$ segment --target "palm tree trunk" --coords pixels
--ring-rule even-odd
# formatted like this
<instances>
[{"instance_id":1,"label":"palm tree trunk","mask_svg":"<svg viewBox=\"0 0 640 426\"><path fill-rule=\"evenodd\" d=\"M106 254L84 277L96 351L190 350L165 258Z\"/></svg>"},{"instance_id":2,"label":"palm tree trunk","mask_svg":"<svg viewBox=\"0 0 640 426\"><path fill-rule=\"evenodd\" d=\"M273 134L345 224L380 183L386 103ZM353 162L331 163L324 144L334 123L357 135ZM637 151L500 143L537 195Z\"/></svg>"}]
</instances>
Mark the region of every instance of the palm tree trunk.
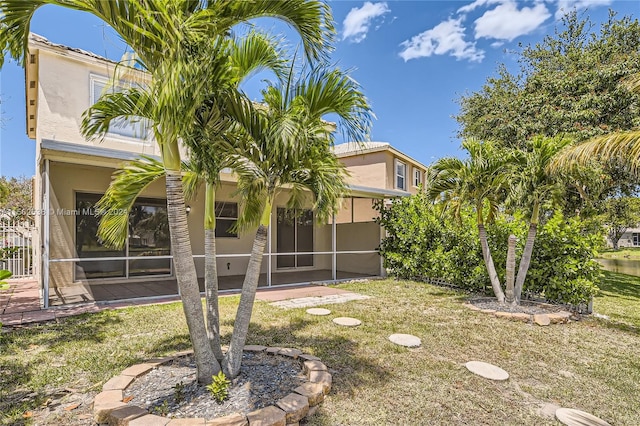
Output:
<instances>
[{"instance_id":1,"label":"palm tree trunk","mask_svg":"<svg viewBox=\"0 0 640 426\"><path fill-rule=\"evenodd\" d=\"M508 246L506 264L506 275L505 282L506 280L505 299L506 303L515 303L514 291L515 269L516 261L515 256L516 238L514 235L510 235L508 239Z\"/></svg>"},{"instance_id":2,"label":"palm tree trunk","mask_svg":"<svg viewBox=\"0 0 640 426\"><path fill-rule=\"evenodd\" d=\"M243 350L246 340L259 279L262 261L265 248L267 241L268 229L270 222L273 198L269 197L264 210L262 216L254 241L249 263L243 284L241 297L234 324L233 334L230 345L222 365L225 375L230 378L234 378L238 375L240 370Z\"/></svg>"},{"instance_id":3,"label":"palm tree trunk","mask_svg":"<svg viewBox=\"0 0 640 426\"><path fill-rule=\"evenodd\" d=\"M219 367L207 338L204 316L188 230L180 165L180 159L176 143L168 143L163 146L163 160L166 170L166 183L167 209L173 260L184 312L193 348L197 369L197 378L200 383L207 384L212 381L212 376L218 373Z\"/></svg>"},{"instance_id":4,"label":"palm tree trunk","mask_svg":"<svg viewBox=\"0 0 640 426\"><path fill-rule=\"evenodd\" d=\"M486 231L483 223L477 223L478 228L481 246L484 260L489 276L494 293L499 303L504 303L505 299L505 296L501 288L501 287L490 251Z\"/></svg>"},{"instance_id":5,"label":"palm tree trunk","mask_svg":"<svg viewBox=\"0 0 640 426\"><path fill-rule=\"evenodd\" d=\"M530 264L535 240L537 232L537 226L539 219L539 205L537 202L533 207L533 211L529 228L527 238L521 259L515 284L514 295L516 304L520 303L523 287Z\"/></svg>"},{"instance_id":6,"label":"palm tree trunk","mask_svg":"<svg viewBox=\"0 0 640 426\"><path fill-rule=\"evenodd\" d=\"M204 220L205 236L205 289L207 332L209 343L218 362L222 362L223 356L221 345L220 336L218 294L218 283L216 253L215 224L215 186L207 181L205 195L205 216Z\"/></svg>"}]
</instances>

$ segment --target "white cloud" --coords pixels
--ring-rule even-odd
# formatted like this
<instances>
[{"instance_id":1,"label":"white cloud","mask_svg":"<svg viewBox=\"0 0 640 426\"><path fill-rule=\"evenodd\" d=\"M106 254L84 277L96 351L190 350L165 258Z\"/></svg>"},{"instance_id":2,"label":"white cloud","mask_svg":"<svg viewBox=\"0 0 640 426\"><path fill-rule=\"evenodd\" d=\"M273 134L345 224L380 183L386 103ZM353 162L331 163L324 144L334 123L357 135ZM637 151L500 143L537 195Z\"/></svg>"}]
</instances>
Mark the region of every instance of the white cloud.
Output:
<instances>
[{"instance_id":1,"label":"white cloud","mask_svg":"<svg viewBox=\"0 0 640 426\"><path fill-rule=\"evenodd\" d=\"M531 33L549 18L551 14L543 3L538 3L531 7L523 7L519 9L515 1L507 0L502 3L493 9L485 12L482 16L475 21L475 38L486 38L511 41L519 36Z\"/></svg>"},{"instance_id":2,"label":"white cloud","mask_svg":"<svg viewBox=\"0 0 640 426\"><path fill-rule=\"evenodd\" d=\"M461 14L465 14L483 6L490 5L498 3L501 3L505 0L476 0L472 3L462 7L457 10L457 13Z\"/></svg>"},{"instance_id":3,"label":"white cloud","mask_svg":"<svg viewBox=\"0 0 640 426\"><path fill-rule=\"evenodd\" d=\"M594 7L610 5L612 2L612 0L558 0L556 13L555 14L555 18L558 19L562 18L566 14L574 9L581 10Z\"/></svg>"},{"instance_id":4,"label":"white cloud","mask_svg":"<svg viewBox=\"0 0 640 426\"><path fill-rule=\"evenodd\" d=\"M364 40L371 26L373 20L391 11L390 10L386 2L377 3L373 3L366 1L361 8L352 8L343 22L343 39L350 38L353 42L358 43Z\"/></svg>"},{"instance_id":5,"label":"white cloud","mask_svg":"<svg viewBox=\"0 0 640 426\"><path fill-rule=\"evenodd\" d=\"M466 42L464 33L465 29L461 23L461 19L456 19L450 18L449 20L442 22L431 29L423 32L400 44L403 48L399 55L406 61L422 57L429 57L433 55L443 55L448 54L455 57L459 60L464 59L474 62L481 62L484 58L484 51L478 50L473 42Z\"/></svg>"}]
</instances>

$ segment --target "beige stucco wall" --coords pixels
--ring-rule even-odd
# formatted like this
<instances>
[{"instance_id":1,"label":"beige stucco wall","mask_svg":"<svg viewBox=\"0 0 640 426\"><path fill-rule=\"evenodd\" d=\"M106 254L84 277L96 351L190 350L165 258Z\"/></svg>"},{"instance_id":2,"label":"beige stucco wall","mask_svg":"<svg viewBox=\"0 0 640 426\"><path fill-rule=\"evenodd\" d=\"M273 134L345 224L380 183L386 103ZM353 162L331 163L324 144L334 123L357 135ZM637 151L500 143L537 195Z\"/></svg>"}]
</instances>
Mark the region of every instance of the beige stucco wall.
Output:
<instances>
[{"instance_id":1,"label":"beige stucco wall","mask_svg":"<svg viewBox=\"0 0 640 426\"><path fill-rule=\"evenodd\" d=\"M100 147L151 155L160 155L159 149L153 141L145 141L138 139L109 135L102 141L96 140L85 141L80 132L83 112L91 105L91 75L109 78L113 75L113 65L96 61L82 61L70 56L64 56L40 48L38 52L38 87L37 110L37 129L36 133L38 141L45 139L87 145L95 145Z\"/></svg>"}]
</instances>

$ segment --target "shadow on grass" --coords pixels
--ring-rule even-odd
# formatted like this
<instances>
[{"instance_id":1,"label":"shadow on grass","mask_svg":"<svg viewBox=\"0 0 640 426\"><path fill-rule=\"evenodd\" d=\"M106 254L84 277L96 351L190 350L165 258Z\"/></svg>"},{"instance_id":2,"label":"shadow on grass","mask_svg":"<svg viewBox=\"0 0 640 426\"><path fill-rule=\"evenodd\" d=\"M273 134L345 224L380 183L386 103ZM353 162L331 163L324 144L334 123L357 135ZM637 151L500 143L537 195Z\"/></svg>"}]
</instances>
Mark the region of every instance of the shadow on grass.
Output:
<instances>
[{"instance_id":1,"label":"shadow on grass","mask_svg":"<svg viewBox=\"0 0 640 426\"><path fill-rule=\"evenodd\" d=\"M640 304L640 278L634 276L611 272L604 272L605 278L599 286L601 291L601 293L595 297L597 298L606 297L625 297Z\"/></svg>"},{"instance_id":2,"label":"shadow on grass","mask_svg":"<svg viewBox=\"0 0 640 426\"><path fill-rule=\"evenodd\" d=\"M620 330L640 336L640 277L605 271L604 279L599 286L601 291L594 299L594 303L596 312L607 315L609 319L599 319L598 323L605 327Z\"/></svg>"}]
</instances>

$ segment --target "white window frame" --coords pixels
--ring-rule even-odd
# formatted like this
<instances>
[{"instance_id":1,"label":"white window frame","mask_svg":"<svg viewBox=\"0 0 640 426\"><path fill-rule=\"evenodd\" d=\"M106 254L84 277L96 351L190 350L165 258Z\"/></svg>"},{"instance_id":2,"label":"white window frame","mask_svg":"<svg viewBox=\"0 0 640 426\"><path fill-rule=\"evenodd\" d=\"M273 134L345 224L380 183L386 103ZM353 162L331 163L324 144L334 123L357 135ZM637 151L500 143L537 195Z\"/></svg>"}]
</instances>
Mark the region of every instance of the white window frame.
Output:
<instances>
[{"instance_id":1,"label":"white window frame","mask_svg":"<svg viewBox=\"0 0 640 426\"><path fill-rule=\"evenodd\" d=\"M422 170L416 167L414 167L413 170L414 171L413 176L413 186L415 187L419 187L422 183Z\"/></svg>"},{"instance_id":2,"label":"white window frame","mask_svg":"<svg viewBox=\"0 0 640 426\"><path fill-rule=\"evenodd\" d=\"M216 224L223 222L233 222L233 224L237 223L239 214L239 206L237 202L233 201L215 201L214 207L216 219ZM221 212L218 213L219 210L222 210L225 204L235 205L235 216L222 216ZM218 233L222 229L216 226L216 238L232 238L239 239L239 232L228 232L226 236Z\"/></svg>"},{"instance_id":3,"label":"white window frame","mask_svg":"<svg viewBox=\"0 0 640 426\"><path fill-rule=\"evenodd\" d=\"M118 133L117 131L112 131L111 126L106 135L108 137L123 142L150 145L152 142L150 127L146 121L137 122L130 125L143 126L145 132L139 136L132 136ZM111 85L111 79L105 76L91 73L90 76L90 88L89 104L94 105L100 97L101 93L96 93L96 83L105 85L105 87Z\"/></svg>"},{"instance_id":4,"label":"white window frame","mask_svg":"<svg viewBox=\"0 0 640 426\"><path fill-rule=\"evenodd\" d=\"M395 159L394 169L395 173L394 172L395 180L395 185L396 189L405 190L406 192L407 186L407 164L397 159ZM402 173L399 173L399 166L402 166ZM402 185L399 185L399 179L402 179Z\"/></svg>"}]
</instances>

